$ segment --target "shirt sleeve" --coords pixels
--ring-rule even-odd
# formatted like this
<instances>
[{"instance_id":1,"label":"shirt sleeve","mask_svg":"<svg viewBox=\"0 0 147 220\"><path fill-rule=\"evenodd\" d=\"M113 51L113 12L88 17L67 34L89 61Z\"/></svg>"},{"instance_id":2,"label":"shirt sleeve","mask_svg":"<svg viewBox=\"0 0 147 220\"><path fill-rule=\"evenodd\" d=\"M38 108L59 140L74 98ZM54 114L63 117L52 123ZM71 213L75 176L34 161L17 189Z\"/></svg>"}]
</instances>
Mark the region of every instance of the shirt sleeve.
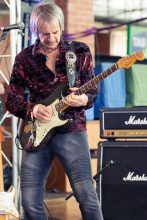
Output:
<instances>
[{"instance_id":1,"label":"shirt sleeve","mask_svg":"<svg viewBox=\"0 0 147 220\"><path fill-rule=\"evenodd\" d=\"M89 82L89 81L95 77L94 69L93 65L92 56L91 52L88 46L86 44L86 47L84 55L82 70L82 84ZM85 105L85 109L88 109L92 107L96 99L97 93L97 86L93 86L92 89L89 90L86 94L88 97L88 102L86 106Z\"/></svg>"},{"instance_id":2,"label":"shirt sleeve","mask_svg":"<svg viewBox=\"0 0 147 220\"><path fill-rule=\"evenodd\" d=\"M30 103L31 102L25 100L24 95L25 90L26 86L26 81L24 68L22 64L22 60L20 55L17 55L15 59L14 66L13 64L12 72L10 80L6 102L5 101L6 108L8 111L17 117L21 118L25 120L31 120L31 113L34 106L34 105Z\"/></svg>"}]
</instances>

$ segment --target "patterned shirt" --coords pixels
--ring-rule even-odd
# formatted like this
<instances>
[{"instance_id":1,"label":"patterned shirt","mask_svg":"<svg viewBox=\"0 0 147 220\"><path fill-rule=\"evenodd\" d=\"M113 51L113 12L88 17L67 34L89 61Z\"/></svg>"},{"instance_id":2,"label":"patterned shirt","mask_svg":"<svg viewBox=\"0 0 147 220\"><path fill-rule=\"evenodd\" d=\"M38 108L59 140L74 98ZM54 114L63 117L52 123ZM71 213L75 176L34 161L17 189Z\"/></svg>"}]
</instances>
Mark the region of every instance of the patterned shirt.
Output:
<instances>
[{"instance_id":1,"label":"patterned shirt","mask_svg":"<svg viewBox=\"0 0 147 220\"><path fill-rule=\"evenodd\" d=\"M39 52L40 45L40 41L37 39L34 45L29 46L29 47L24 49L16 56L12 71L8 93L6 102L6 106L7 110L16 116L25 120L31 120L31 113L35 104L40 103L47 98L52 94L56 95L54 91L60 85L68 85L68 81L66 71L66 60L65 55L68 50L69 52L69 46L68 41L62 39L59 45L59 52L57 56L55 64L56 75L46 66L46 58L43 54ZM94 77L94 72L91 53L88 46L84 43L74 41L74 51L77 57L76 64L76 74L75 87L79 87L86 83ZM82 131L86 130L86 115L84 110L92 107L96 96L97 90L96 86L95 86L87 92L88 100L87 106L83 107L69 107L59 116L63 119L72 119L68 125L62 127L61 131L71 132L74 131ZM24 93L26 91L26 87L29 92L29 99L26 99ZM69 95L69 89L63 92L63 95ZM57 99L60 97L56 97Z\"/></svg>"}]
</instances>

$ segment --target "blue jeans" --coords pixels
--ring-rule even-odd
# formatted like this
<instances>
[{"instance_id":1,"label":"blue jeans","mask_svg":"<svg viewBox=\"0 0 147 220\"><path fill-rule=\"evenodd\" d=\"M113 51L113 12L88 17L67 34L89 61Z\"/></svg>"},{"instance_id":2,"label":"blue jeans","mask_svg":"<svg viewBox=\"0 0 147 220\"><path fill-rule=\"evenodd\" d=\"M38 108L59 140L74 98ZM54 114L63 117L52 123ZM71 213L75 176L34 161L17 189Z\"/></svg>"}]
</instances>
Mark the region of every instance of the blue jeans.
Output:
<instances>
[{"instance_id":1,"label":"blue jeans","mask_svg":"<svg viewBox=\"0 0 147 220\"><path fill-rule=\"evenodd\" d=\"M51 168L52 162L55 155L58 157L62 164L68 177L75 197L79 205L81 212L83 220L103 220L102 213L99 204L98 198L95 190L93 184L93 180L91 171L90 156L87 140L87 136L86 132L74 132L72 133L59 133L54 136L47 146L40 150L36 152L27 152L23 151L21 169L21 181L22 203L27 220L46 220L47 218L44 209L43 202L45 189L45 185L48 174Z\"/></svg>"}]
</instances>

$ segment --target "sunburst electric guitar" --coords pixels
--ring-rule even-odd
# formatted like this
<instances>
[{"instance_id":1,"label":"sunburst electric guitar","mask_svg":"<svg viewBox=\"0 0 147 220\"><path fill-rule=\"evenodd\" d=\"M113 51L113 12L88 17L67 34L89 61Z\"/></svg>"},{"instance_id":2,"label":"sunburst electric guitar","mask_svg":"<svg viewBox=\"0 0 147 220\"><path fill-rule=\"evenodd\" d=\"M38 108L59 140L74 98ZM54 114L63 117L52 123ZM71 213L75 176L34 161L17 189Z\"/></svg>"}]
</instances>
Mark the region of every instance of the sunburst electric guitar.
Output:
<instances>
[{"instance_id":1,"label":"sunburst electric guitar","mask_svg":"<svg viewBox=\"0 0 147 220\"><path fill-rule=\"evenodd\" d=\"M43 104L47 106L52 108L52 113L53 111L52 117L50 121L46 123L38 121L39 120L29 121L24 121L21 119L19 120L18 133L17 138L18 138L23 149L28 150L34 151L44 146L45 143L50 140L52 136L60 126L62 126L69 122L67 121L69 120L61 120L59 116L63 111L69 107L63 101L63 99L59 100L59 95L64 87L65 86L60 85L54 90L53 94L41 102ZM96 76L88 82L80 87L76 92L77 95L86 94L86 91L87 92L94 87L103 80L118 69L123 68L129 69L136 61L141 61L145 59L143 51L139 51L128 56L121 58L109 68L102 72L98 75Z\"/></svg>"},{"instance_id":2,"label":"sunburst electric guitar","mask_svg":"<svg viewBox=\"0 0 147 220\"><path fill-rule=\"evenodd\" d=\"M2 133L4 129L1 125L0 127L0 220L19 220L19 215L13 202L14 197L15 193L15 191L14 187L9 187L11 188L7 191L9 192L4 192L4 187L3 176L2 155L1 146L1 142L4 141L4 138Z\"/></svg>"}]
</instances>

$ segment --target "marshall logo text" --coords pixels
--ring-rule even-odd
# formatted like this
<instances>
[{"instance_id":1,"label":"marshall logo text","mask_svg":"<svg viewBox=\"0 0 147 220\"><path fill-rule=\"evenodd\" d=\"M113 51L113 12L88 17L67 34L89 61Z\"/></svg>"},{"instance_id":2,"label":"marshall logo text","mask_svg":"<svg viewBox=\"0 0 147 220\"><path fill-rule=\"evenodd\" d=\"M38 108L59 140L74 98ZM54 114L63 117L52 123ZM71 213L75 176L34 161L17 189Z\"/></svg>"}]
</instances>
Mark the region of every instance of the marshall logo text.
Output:
<instances>
[{"instance_id":1,"label":"marshall logo text","mask_svg":"<svg viewBox=\"0 0 147 220\"><path fill-rule=\"evenodd\" d=\"M146 177L144 173L141 175L137 175L139 174L135 175L134 172L129 172L127 176L122 178L124 179L122 180L127 181L147 181L147 175Z\"/></svg>"},{"instance_id":2,"label":"marshall logo text","mask_svg":"<svg viewBox=\"0 0 147 220\"><path fill-rule=\"evenodd\" d=\"M125 121L125 125L138 125L136 124L141 125L147 124L147 118L146 117L142 118L144 119L136 118L137 117L132 115L130 116L128 121Z\"/></svg>"}]
</instances>

